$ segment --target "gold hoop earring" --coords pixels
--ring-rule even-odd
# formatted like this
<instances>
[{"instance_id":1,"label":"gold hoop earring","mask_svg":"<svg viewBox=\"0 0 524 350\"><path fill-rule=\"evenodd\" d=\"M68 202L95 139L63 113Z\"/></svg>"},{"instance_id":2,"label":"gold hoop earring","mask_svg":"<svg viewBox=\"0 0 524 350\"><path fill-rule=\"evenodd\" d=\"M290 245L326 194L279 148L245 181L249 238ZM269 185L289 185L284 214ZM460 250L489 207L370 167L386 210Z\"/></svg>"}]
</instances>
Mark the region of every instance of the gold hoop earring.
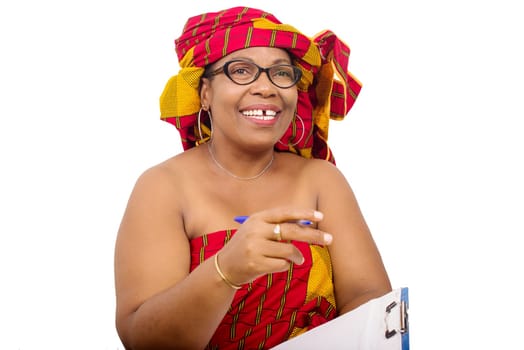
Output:
<instances>
[{"instance_id":1,"label":"gold hoop earring","mask_svg":"<svg viewBox=\"0 0 524 350\"><path fill-rule=\"evenodd\" d=\"M199 111L197 117L197 126L200 139L199 142L200 143L204 142L204 137L202 133L202 128L201 117L202 111L204 111L208 114L209 122L210 120L209 138L211 138L212 132L212 116L210 110L206 108L208 107L202 106Z\"/></svg>"},{"instance_id":2,"label":"gold hoop earring","mask_svg":"<svg viewBox=\"0 0 524 350\"><path fill-rule=\"evenodd\" d=\"M279 140L278 142L284 146L293 147L297 145L301 142L304 137L306 132L305 128L305 124L302 118L296 112L295 115L295 120L298 118L302 126L302 133L301 137L297 141L292 144L285 144Z\"/></svg>"}]
</instances>

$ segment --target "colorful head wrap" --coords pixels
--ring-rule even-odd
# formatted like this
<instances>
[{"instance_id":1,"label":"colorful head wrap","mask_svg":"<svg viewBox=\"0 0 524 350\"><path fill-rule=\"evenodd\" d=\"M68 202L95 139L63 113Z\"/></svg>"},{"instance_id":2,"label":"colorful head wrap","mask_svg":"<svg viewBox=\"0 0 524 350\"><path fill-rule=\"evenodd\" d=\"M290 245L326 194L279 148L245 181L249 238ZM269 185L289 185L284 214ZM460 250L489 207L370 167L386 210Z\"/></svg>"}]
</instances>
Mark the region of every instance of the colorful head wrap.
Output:
<instances>
[{"instance_id":1,"label":"colorful head wrap","mask_svg":"<svg viewBox=\"0 0 524 350\"><path fill-rule=\"evenodd\" d=\"M334 158L327 143L329 120L342 120L353 105L361 89L361 83L347 71L350 48L327 29L311 39L291 26L282 23L272 15L261 10L245 7L235 7L214 13L207 13L189 18L180 37L175 42L180 68L179 72L168 81L160 98L161 119L173 124L180 132L184 151L209 140L211 130L202 123L198 126L197 119L201 106L199 92L199 83L206 66L237 50L259 46L281 48L289 52L294 64L302 70L302 78L297 85L298 91L297 113L304 122L297 121L295 117L286 132L275 146L276 150L293 152L307 158L315 157L328 160L334 163Z\"/></svg>"}]
</instances>

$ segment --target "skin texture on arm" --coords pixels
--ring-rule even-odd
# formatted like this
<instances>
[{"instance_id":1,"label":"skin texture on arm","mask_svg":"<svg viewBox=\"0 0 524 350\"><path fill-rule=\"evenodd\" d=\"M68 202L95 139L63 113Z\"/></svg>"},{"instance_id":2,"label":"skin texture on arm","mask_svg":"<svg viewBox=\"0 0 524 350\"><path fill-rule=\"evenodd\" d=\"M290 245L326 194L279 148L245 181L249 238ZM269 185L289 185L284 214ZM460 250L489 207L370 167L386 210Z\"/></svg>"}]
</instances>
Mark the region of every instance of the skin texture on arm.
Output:
<instances>
[{"instance_id":1,"label":"skin texture on arm","mask_svg":"<svg viewBox=\"0 0 524 350\"><path fill-rule=\"evenodd\" d=\"M318 209L324 213L324 220L318 224L320 229L333 235L333 242L329 247L333 268L335 292L338 310L340 314L350 311L373 298L379 297L391 291L391 285L379 252L361 212L351 187L340 170L330 163L317 161L317 167L313 171L318 174L322 174L321 179L318 204Z\"/></svg>"},{"instance_id":2,"label":"skin texture on arm","mask_svg":"<svg viewBox=\"0 0 524 350\"><path fill-rule=\"evenodd\" d=\"M174 201L175 193L181 189L173 183L170 172L160 166L146 171L138 180L131 196L119 230L115 253L115 278L117 297L117 329L126 349L204 348L230 305L235 291L224 283L215 271L213 263L210 259L189 274L190 257L188 240L185 234L182 218Z\"/></svg>"}]
</instances>

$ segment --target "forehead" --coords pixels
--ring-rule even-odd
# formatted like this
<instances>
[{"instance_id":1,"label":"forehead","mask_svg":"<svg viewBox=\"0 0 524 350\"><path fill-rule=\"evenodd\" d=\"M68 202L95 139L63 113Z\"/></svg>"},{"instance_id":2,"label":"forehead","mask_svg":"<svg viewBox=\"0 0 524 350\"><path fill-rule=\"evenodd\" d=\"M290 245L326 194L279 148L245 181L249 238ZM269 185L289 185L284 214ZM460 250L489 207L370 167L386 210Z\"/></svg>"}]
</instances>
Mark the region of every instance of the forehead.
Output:
<instances>
[{"instance_id":1,"label":"forehead","mask_svg":"<svg viewBox=\"0 0 524 350\"><path fill-rule=\"evenodd\" d=\"M218 67L229 61L233 59L245 59L253 62L261 66L269 66L278 63L291 63L291 59L289 54L286 50L278 48L264 47L252 47L236 51L230 54L215 62L214 66Z\"/></svg>"}]
</instances>

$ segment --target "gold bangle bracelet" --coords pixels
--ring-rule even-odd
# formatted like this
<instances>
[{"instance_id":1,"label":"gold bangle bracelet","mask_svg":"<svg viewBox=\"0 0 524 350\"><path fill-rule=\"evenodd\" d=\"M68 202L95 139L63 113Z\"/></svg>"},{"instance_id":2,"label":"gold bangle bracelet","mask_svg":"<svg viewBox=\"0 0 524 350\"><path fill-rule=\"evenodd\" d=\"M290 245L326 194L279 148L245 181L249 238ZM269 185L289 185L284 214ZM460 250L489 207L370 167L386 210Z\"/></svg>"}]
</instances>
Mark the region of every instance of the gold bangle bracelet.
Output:
<instances>
[{"instance_id":1,"label":"gold bangle bracelet","mask_svg":"<svg viewBox=\"0 0 524 350\"><path fill-rule=\"evenodd\" d=\"M241 289L242 287L242 286L234 284L228 279L225 276L221 270L218 264L218 253L216 253L214 257L214 262L217 273L219 274L222 280L232 288L236 290Z\"/></svg>"}]
</instances>

